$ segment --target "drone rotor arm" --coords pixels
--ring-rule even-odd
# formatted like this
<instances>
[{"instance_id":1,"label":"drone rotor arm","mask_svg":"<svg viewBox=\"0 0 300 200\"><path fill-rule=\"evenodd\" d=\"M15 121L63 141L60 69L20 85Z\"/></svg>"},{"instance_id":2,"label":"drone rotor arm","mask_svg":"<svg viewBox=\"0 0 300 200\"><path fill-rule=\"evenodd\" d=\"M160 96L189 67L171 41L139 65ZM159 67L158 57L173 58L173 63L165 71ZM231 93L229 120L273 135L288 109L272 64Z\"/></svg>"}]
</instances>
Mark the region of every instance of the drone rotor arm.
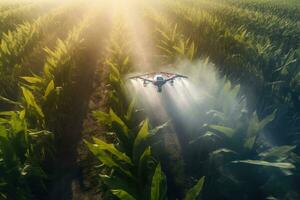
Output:
<instances>
[{"instance_id":1,"label":"drone rotor arm","mask_svg":"<svg viewBox=\"0 0 300 200\"><path fill-rule=\"evenodd\" d=\"M174 77L177 78L186 78L187 79L189 77L182 75L178 74Z\"/></svg>"},{"instance_id":2,"label":"drone rotor arm","mask_svg":"<svg viewBox=\"0 0 300 200\"><path fill-rule=\"evenodd\" d=\"M177 78L189 78L186 76L177 74L172 77L165 80L168 81L172 81L173 79L173 81Z\"/></svg>"},{"instance_id":3,"label":"drone rotor arm","mask_svg":"<svg viewBox=\"0 0 300 200\"><path fill-rule=\"evenodd\" d=\"M155 82L153 80L141 77L142 76L133 76L135 77L130 77L130 79L140 79L144 81L151 82Z\"/></svg>"}]
</instances>

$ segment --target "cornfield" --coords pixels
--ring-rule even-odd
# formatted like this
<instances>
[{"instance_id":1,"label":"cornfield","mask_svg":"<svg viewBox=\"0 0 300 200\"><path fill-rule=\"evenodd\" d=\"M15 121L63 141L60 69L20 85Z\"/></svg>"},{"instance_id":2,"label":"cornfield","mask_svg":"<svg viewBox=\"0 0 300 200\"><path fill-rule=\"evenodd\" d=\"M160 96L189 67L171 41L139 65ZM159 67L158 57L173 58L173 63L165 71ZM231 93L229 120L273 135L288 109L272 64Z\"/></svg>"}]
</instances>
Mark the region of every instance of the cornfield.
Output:
<instances>
[{"instance_id":1,"label":"cornfield","mask_svg":"<svg viewBox=\"0 0 300 200\"><path fill-rule=\"evenodd\" d=\"M162 0L158 1L118 0L83 0L69 1L47 0L24 0L0 1L0 200L54 199L163 200L242 200L300 200L300 34L300 2L296 0ZM147 85L148 79L136 83L131 79L137 75L152 72L164 73L168 71L185 75L186 81L173 82L157 92Z\"/></svg>"}]
</instances>

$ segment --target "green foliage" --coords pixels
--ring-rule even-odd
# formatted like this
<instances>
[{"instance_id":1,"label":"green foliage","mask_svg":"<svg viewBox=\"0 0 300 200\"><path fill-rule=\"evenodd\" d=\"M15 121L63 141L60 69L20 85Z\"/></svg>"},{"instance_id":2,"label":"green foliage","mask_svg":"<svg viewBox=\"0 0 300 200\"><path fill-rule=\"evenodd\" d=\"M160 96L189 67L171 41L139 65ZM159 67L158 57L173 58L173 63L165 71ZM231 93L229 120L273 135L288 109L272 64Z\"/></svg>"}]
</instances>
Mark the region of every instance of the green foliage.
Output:
<instances>
[{"instance_id":1,"label":"green foliage","mask_svg":"<svg viewBox=\"0 0 300 200\"><path fill-rule=\"evenodd\" d=\"M204 199L255 199L259 198L272 199L299 199L300 193L291 187L299 180L299 127L300 121L299 108L300 79L299 62L300 54L299 45L300 41L299 4L296 0L280 1L240 0L202 0L198 1L166 0L159 2L160 7L150 5L142 9L144 23L152 26L151 38L156 49L152 60L160 65L173 64L181 60L194 61L199 58L207 58L216 64L218 72L223 78L214 89L203 101L204 106L192 112L196 113L197 127L181 128L188 141L186 156L185 171L187 180L182 181L190 185L194 177L203 177L188 191L183 199L198 199L206 176ZM85 66L81 61L82 51L87 45L83 39L89 33L90 21L96 20L91 12L67 34L65 28L61 34L57 27L63 27L68 18L75 22L72 15L81 15L81 4L56 8L56 4L33 2L26 4L22 3L0 4L0 101L0 199L39 199L47 194L47 184L52 178L45 163L51 161L59 140L69 133L65 130L68 125L80 123L76 115L81 115L84 105L75 104L74 99L81 98L77 94L79 86L78 81ZM155 147L160 141L155 140L160 130L168 126L168 122L153 128L144 113L136 110L137 99L127 97L126 75L136 69L139 44L131 34L141 27L125 24L120 13L113 12L113 24L104 59L100 58L106 80L108 95L107 102L108 112L94 111L94 117L111 132L106 141L92 137L92 144L86 140L85 144L102 165L98 166L102 174L101 179L109 190L109 197L129 200L138 199L167 199L167 183L162 168L168 170L165 161L155 157ZM32 67L40 68L34 60L42 60L43 68L32 71ZM33 66L27 67L28 59ZM137 31L139 37L145 36ZM55 8L44 15L50 8Z\"/></svg>"},{"instance_id":2,"label":"green foliage","mask_svg":"<svg viewBox=\"0 0 300 200\"><path fill-rule=\"evenodd\" d=\"M0 15L0 27L1 33L7 32L9 30L13 30L17 24L20 24L26 21L31 21L43 13L49 11L47 10L54 7L50 4L46 4L49 6L44 6L39 3L34 3L32 4L14 5L8 6L7 4L7 8L3 10L1 10ZM1 8L5 7L1 1Z\"/></svg>"},{"instance_id":3,"label":"green foliage","mask_svg":"<svg viewBox=\"0 0 300 200\"><path fill-rule=\"evenodd\" d=\"M184 200L196 200L202 189L204 184L205 178L206 177L202 177L196 184L195 186L188 191L187 192L186 196L185 196Z\"/></svg>"},{"instance_id":4,"label":"green foliage","mask_svg":"<svg viewBox=\"0 0 300 200\"><path fill-rule=\"evenodd\" d=\"M46 188L45 183L47 176L41 166L45 158L52 155L53 151L51 148L53 140L52 134L45 130L36 128L28 119L29 111L25 110L21 110L19 111L13 111L5 113L1 113L0 124L0 179L1 185L0 183L1 194L4 199L31 199L35 198L35 192L38 191L46 193Z\"/></svg>"},{"instance_id":5,"label":"green foliage","mask_svg":"<svg viewBox=\"0 0 300 200\"><path fill-rule=\"evenodd\" d=\"M126 137L126 140L121 140L119 145L108 144L103 141L93 137L94 145L86 141L85 142L90 151L108 168L114 169L114 173L111 175L102 176L103 181L108 185L112 193L120 198L139 199L149 198L150 191L148 191L150 186L149 177L153 170L153 160L151 153L150 147L147 143L149 133L148 124L148 120L145 120L142 125L137 134L135 134L129 128L130 137ZM163 175L159 166L160 171L156 171L153 179L159 181L159 177ZM159 195L164 191L160 191L155 184L153 191L157 190L155 195ZM129 183L127 184L134 188L128 188L126 184L120 186L120 182ZM118 116L118 122L124 124ZM121 129L117 131L128 131L128 129ZM99 118L103 119L103 114L101 114ZM107 120L108 125L112 120ZM99 111L95 115L99 117ZM124 146L124 141L128 145ZM113 126L111 131L114 131Z\"/></svg>"},{"instance_id":6,"label":"green foliage","mask_svg":"<svg viewBox=\"0 0 300 200\"><path fill-rule=\"evenodd\" d=\"M166 180L165 176L162 171L161 166L162 165L158 164L155 170L154 174L152 178L151 191L151 200L162 200L166 199Z\"/></svg>"},{"instance_id":7,"label":"green foliage","mask_svg":"<svg viewBox=\"0 0 300 200\"><path fill-rule=\"evenodd\" d=\"M175 24L173 29L171 25L168 25L170 28L168 32L164 32L163 30L158 29L158 33L160 34L161 39L158 43L158 47L161 51L162 57L165 57L167 63L171 63L177 60L186 59L193 60L197 51L197 47L196 47L194 42L193 41L192 43L190 39L185 39L182 34L178 32L177 25L178 24Z\"/></svg>"},{"instance_id":8,"label":"green foliage","mask_svg":"<svg viewBox=\"0 0 300 200\"><path fill-rule=\"evenodd\" d=\"M104 150L108 151L109 152L114 156L115 156L120 160L132 165L132 161L131 160L127 155L117 150L114 146L115 145L110 144L106 144L106 143L96 138L94 138L94 141L98 148Z\"/></svg>"},{"instance_id":9,"label":"green foliage","mask_svg":"<svg viewBox=\"0 0 300 200\"><path fill-rule=\"evenodd\" d=\"M135 198L133 197L125 191L121 190L112 190L112 193L120 199L125 200L135 200Z\"/></svg>"},{"instance_id":10,"label":"green foliage","mask_svg":"<svg viewBox=\"0 0 300 200\"><path fill-rule=\"evenodd\" d=\"M111 55L107 58L106 63L110 67L109 78L110 88L111 92L109 98L111 107L108 113L97 111L93 113L95 118L101 123L107 125L116 138L117 144L108 144L98 139L93 138L94 144L85 141L90 151L107 167L115 170L110 172L109 175L101 175L102 180L108 187L113 195L117 196L120 199L153 199L161 200L167 198L167 191L166 178L159 163L155 166L156 162L151 153L151 138L160 130L166 127L168 124L167 122L150 130L149 129L149 121L147 119L139 123L135 120L135 108L136 98L132 99L128 106L127 102L125 86L122 78L124 74L129 72L129 60L128 56L124 56L124 51L121 43L117 45L113 39L112 45L109 51ZM114 37L118 37L118 31L114 32ZM137 126L139 129L135 132ZM116 114L115 110L119 111Z\"/></svg>"},{"instance_id":11,"label":"green foliage","mask_svg":"<svg viewBox=\"0 0 300 200\"><path fill-rule=\"evenodd\" d=\"M276 167L286 169L294 169L295 167L294 165L290 163L276 162L271 162L273 163L269 162L260 160L240 160L238 161L233 161L233 163L243 163L256 165L272 167Z\"/></svg>"},{"instance_id":12,"label":"green foliage","mask_svg":"<svg viewBox=\"0 0 300 200\"><path fill-rule=\"evenodd\" d=\"M5 199L38 199L42 196L48 195L47 187L52 180L51 171L44 163L52 164L54 158L57 139L58 134L63 135L57 131L62 129L59 123L65 123L65 120L58 123L62 115L66 115L63 111L65 103L71 98L70 93L64 93L74 88L74 80L72 76L74 72L63 70L67 68L75 70L74 56L79 52L78 46L82 45L82 34L88 26L89 16L71 31L65 42L59 41L55 51L48 50L44 69L50 69L40 75L24 76L20 78L20 83L16 85L17 81L16 77L18 74L15 70L20 68L26 53L31 49L43 33L45 27L40 24L48 21L47 27L59 17L67 10L61 8L46 16L41 17L31 24L27 23L23 25L19 25L15 31L6 33L1 41L2 47L0 55L3 59L0 65L0 70L5 70L5 75L0 78L7 85L13 85L15 91L9 91L17 94L17 87L21 92L16 102L3 97L1 99L10 104L15 105L15 110L1 113L4 117L0 119L1 141L0 149L1 187L1 196ZM14 79L13 83L2 77L6 76ZM11 96L9 92L3 92L11 98L16 98L16 96ZM67 75L73 79L64 79L62 77ZM50 67L49 67L50 61L54 61ZM11 90L8 86L6 91Z\"/></svg>"},{"instance_id":13,"label":"green foliage","mask_svg":"<svg viewBox=\"0 0 300 200\"><path fill-rule=\"evenodd\" d=\"M285 145L283 146L274 147L265 151L260 153L259 156L265 159L270 160L278 158L276 157L281 157L285 155L290 152L296 148L296 146Z\"/></svg>"},{"instance_id":14,"label":"green foliage","mask_svg":"<svg viewBox=\"0 0 300 200\"><path fill-rule=\"evenodd\" d=\"M235 131L231 128L223 126L215 125L209 125L209 127L215 130L225 134L227 137L232 137L234 135Z\"/></svg>"},{"instance_id":15,"label":"green foliage","mask_svg":"<svg viewBox=\"0 0 300 200\"><path fill-rule=\"evenodd\" d=\"M276 111L275 113L275 110L273 113L267 116L263 119L260 122L256 113L256 111L251 118L247 131L247 137L244 145L245 147L246 148L250 150L252 149L258 136L258 135L265 126L269 123L274 120Z\"/></svg>"},{"instance_id":16,"label":"green foliage","mask_svg":"<svg viewBox=\"0 0 300 200\"><path fill-rule=\"evenodd\" d=\"M43 119L44 115L41 109L37 103L36 102L35 98L31 92L31 91L25 88L26 87L21 87L23 94L24 97L27 105L30 106L32 106L39 115L40 115Z\"/></svg>"}]
</instances>

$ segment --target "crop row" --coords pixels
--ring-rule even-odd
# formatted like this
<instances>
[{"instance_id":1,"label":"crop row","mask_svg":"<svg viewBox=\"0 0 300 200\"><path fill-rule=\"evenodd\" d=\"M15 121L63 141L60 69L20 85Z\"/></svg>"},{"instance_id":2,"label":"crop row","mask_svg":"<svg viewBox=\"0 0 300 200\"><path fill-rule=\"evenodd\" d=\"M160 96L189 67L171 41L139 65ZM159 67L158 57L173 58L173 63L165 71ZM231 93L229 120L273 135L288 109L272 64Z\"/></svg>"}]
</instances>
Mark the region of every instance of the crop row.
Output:
<instances>
[{"instance_id":1,"label":"crop row","mask_svg":"<svg viewBox=\"0 0 300 200\"><path fill-rule=\"evenodd\" d=\"M259 87L263 90L255 111L251 111L245 101L250 97L244 98L239 85L234 86L226 79L220 82L214 93L210 93L208 102L203 102L201 107L194 117L198 119L196 132L191 132L182 128L180 134L190 139L186 161L188 170L192 170L192 174L205 175L209 187L204 191L214 191L218 190L218 194L204 193L204 197L210 199L221 198L217 195L225 196L230 199L236 198L247 193L249 197L255 193L250 194L242 188L251 188L259 192L256 181L247 176L245 180L240 175L244 173L251 173L254 177L255 171L248 172L252 165L256 165L259 173L268 173L262 169L264 165L278 168L283 172L285 167L290 168L295 181L298 175L295 170L299 163L299 157L294 152L296 147L292 145L298 127L295 122L295 116L300 115L293 109L297 102L288 98L286 89L290 88L290 94L294 89L291 84L297 77L292 70L297 66L294 59L298 56L292 51L287 54L277 49L277 57L273 54L276 47L271 44L265 45L256 40L252 40L245 29L235 30L205 11L186 7L183 2L179 3L170 2L171 6L161 12L157 9L153 9L148 12L148 16L153 22L161 37L157 39L159 48L168 54L180 52L198 52L199 56L209 56L213 62L217 60L217 67L226 75L232 73L232 68L224 69L224 67L235 67L237 74L228 77L232 78L241 77L241 73L246 73L248 78L252 78L261 73L260 77L264 79ZM269 127L275 119L280 125L276 128L285 127L285 135L278 138L283 146L270 146L259 138L263 136L263 130L269 130L277 138L279 133L283 133ZM289 195L289 191L276 193L270 189L274 187L267 178L258 184L268 183L268 195ZM287 67L287 73L274 74L270 75L270 71L274 73L274 62ZM278 102L280 98L290 109L288 114L282 119L282 108ZM279 179L286 180L285 185L290 179L278 172L272 174L273 180ZM231 188L238 188L241 194L232 195ZM286 152L289 159L279 164L280 157L283 158ZM272 81L280 79L284 85L277 86ZM185 40L192 44L189 48L184 48ZM251 63L258 68L245 69ZM231 184L224 191L222 183ZM169 9L176 14L166 15ZM243 59L238 62L231 62L239 57ZM185 66L193 71L191 63ZM274 110L272 114L266 115L266 111ZM203 156L203 152L209 151L208 156ZM184 119L174 122L180 125ZM266 46L259 51L259 45ZM291 123L295 126L286 129ZM239 164L240 170L234 169ZM271 154L278 158L270 158ZM204 67L207 63L197 66ZM242 185L243 180L248 185ZM226 60L232 56L233 60ZM199 162L195 162L196 156ZM235 101L240 103L234 105ZM251 57L253 51L253 60ZM257 116L266 116L264 118ZM249 165L241 165L243 163Z\"/></svg>"},{"instance_id":2,"label":"crop row","mask_svg":"<svg viewBox=\"0 0 300 200\"><path fill-rule=\"evenodd\" d=\"M282 46L287 51L292 48L296 49L299 45L300 40L299 37L299 29L300 25L298 21L294 21L284 17L279 17L273 14L266 13L262 12L253 11L245 8L241 8L237 6L233 5L228 5L216 2L201 1L187 7L199 10L205 10L223 22L228 27L239 28L237 27L243 26L257 37L269 38L273 44L277 44L278 46Z\"/></svg>"},{"instance_id":3,"label":"crop row","mask_svg":"<svg viewBox=\"0 0 300 200\"><path fill-rule=\"evenodd\" d=\"M224 22L216 19L212 16L201 14L203 12L190 12L188 8L185 11L182 4L179 9L177 6L177 14L181 16L182 22L178 25L182 25L184 31L191 29L193 30L185 34L195 40L198 48L202 48L204 53L208 53L214 62L221 66L227 75L231 73L236 73L234 77L240 77L240 79L246 86L251 84L254 88L256 99L250 97L252 102L257 103L257 109L259 109L259 113L263 113L268 109L283 109L282 104L289 105L287 117L290 119L284 119L285 123L282 123L282 127L290 127L283 124L296 120L298 103L297 96L297 91L299 91L298 78L299 71L297 67L299 64L299 51L292 48L287 52L283 47L275 45L266 38L259 39L256 35L241 27L235 31L231 28L227 28ZM295 126L286 132L292 135L296 127Z\"/></svg>"},{"instance_id":4,"label":"crop row","mask_svg":"<svg viewBox=\"0 0 300 200\"><path fill-rule=\"evenodd\" d=\"M237 6L241 8L244 8L262 12L279 16L279 17L288 18L297 22L300 16L299 14L300 6L299 1L295 0L281 1L266 1L254 0L248 1L228 0L219 0L216 2L223 3L227 3L231 5Z\"/></svg>"},{"instance_id":5,"label":"crop row","mask_svg":"<svg viewBox=\"0 0 300 200\"><path fill-rule=\"evenodd\" d=\"M120 199L152 199L150 200L166 199L167 190L166 179L161 166L153 154L153 138L160 130L164 128L167 124L157 127L151 128L148 119L141 121L141 116L135 110L135 99L128 99L127 91L124 80L125 75L133 68L132 57L134 53L129 47L132 41L123 41L124 34L128 33L128 27L116 20L109 42L109 47L107 51L107 57L103 65L110 69L108 78L109 88L109 98L108 105L111 107L107 113L99 110L94 112L95 118L103 125L107 126L108 130L111 134L107 135L107 140L115 142L107 143L97 138L93 138L93 143L86 142L87 146L100 162L104 164L99 171L102 181L109 189L104 198L108 198L112 194ZM201 178L191 190L187 192L185 199L195 199L199 194L204 182L204 178Z\"/></svg>"},{"instance_id":6,"label":"crop row","mask_svg":"<svg viewBox=\"0 0 300 200\"><path fill-rule=\"evenodd\" d=\"M16 89L21 91L20 97L13 101L7 99L8 102L15 105L15 110L1 113L1 124L0 122L1 140L0 150L1 161L0 165L1 171L1 192L0 194L2 199L36 199L57 194L48 192L59 182L55 181L59 173L56 159L58 156L57 145L65 133L65 126L68 122L67 116L73 116L71 107L72 102L77 93L75 88L77 79L79 56L82 51L83 39L91 23L94 19L94 11L83 18L80 23L71 30L64 41L57 39L56 45L53 49L45 48L46 56L43 71L39 75L23 76ZM64 15L68 14L68 10L72 10L75 8L60 8L46 17L38 19L32 26L28 25L36 30L41 27L38 25L44 21L48 23L53 19L55 21ZM39 33L35 32L31 33L37 37ZM34 38L29 37L29 40ZM21 42L21 44L28 44Z\"/></svg>"},{"instance_id":7,"label":"crop row","mask_svg":"<svg viewBox=\"0 0 300 200\"><path fill-rule=\"evenodd\" d=\"M1 85L0 91L1 96L8 97L6 98L16 99L18 94L16 90L18 80L18 76L21 76L20 72L25 70L22 69L24 60L39 43L40 40L46 36L48 36L48 31L52 29L58 25L57 22L63 23L64 19L77 7L71 6L68 8L63 8L65 7L58 8L45 15L40 17L32 23L26 22L17 26L16 30L10 31L3 33L1 41L0 58L1 58L0 67L1 75L0 79Z\"/></svg>"},{"instance_id":8,"label":"crop row","mask_svg":"<svg viewBox=\"0 0 300 200\"><path fill-rule=\"evenodd\" d=\"M45 7L38 3L31 3L33 4L28 4L16 7L13 7L6 10L1 11L0 14L0 32L1 34L8 31L8 30L12 30L16 28L16 25L32 21L44 13L48 11L54 7L55 6L51 5Z\"/></svg>"}]
</instances>

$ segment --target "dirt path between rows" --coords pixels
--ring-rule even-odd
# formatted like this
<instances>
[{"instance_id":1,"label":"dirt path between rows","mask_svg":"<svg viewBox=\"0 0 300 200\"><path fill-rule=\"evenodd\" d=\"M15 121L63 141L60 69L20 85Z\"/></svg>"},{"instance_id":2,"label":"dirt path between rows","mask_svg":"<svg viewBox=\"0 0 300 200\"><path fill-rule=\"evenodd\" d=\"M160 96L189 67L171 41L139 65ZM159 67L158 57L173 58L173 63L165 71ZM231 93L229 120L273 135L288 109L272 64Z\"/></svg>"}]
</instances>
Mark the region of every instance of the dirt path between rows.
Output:
<instances>
[{"instance_id":1,"label":"dirt path between rows","mask_svg":"<svg viewBox=\"0 0 300 200\"><path fill-rule=\"evenodd\" d=\"M57 145L57 157L55 163L56 170L53 185L50 187L48 200L69 200L74 199L79 200L90 199L88 200L98 199L102 199L100 194L96 192L97 186L92 182L96 177L92 169L95 164L82 139L89 139L93 136L101 137L103 133L103 128L96 123L92 116L92 112L98 108L105 108L106 100L106 87L107 71L102 65L104 56L102 54L105 50L110 27L107 19L108 15L107 11L99 11L102 12L91 25L86 34L84 45L82 52L79 56L78 70L75 86L77 93L72 103L72 110L70 114L72 116L69 121L65 122L64 129L64 136L59 141Z\"/></svg>"},{"instance_id":2,"label":"dirt path between rows","mask_svg":"<svg viewBox=\"0 0 300 200\"><path fill-rule=\"evenodd\" d=\"M94 156L89 152L86 146L83 141L83 139L91 141L91 137L96 137L105 140L105 127L101 126L96 120L93 116L93 111L100 109L104 111L107 107L107 99L108 95L107 84L107 80L106 82L108 72L100 62L95 73L93 84L93 91L89 100L87 113L86 117L83 121L82 139L79 144L77 148L78 155L77 159L77 163L79 167L79 178L72 183L73 197L74 200L96 200L103 199L98 187L100 183L98 181L99 178L97 173L94 169L95 165L96 165Z\"/></svg>"},{"instance_id":3,"label":"dirt path between rows","mask_svg":"<svg viewBox=\"0 0 300 200\"><path fill-rule=\"evenodd\" d=\"M92 137L96 137L105 140L105 127L98 123L93 116L93 112L100 109L104 111L107 110L108 94L108 76L109 70L104 63L106 56L105 54L109 38L109 34L111 31L112 26L108 18L109 14L106 13L102 20L101 28L101 39L98 51L97 63L94 66L93 74L88 78L91 82L89 96L87 103L86 111L84 117L82 121L81 137L79 142L77 146L77 154L76 161L78 169L76 178L72 182L71 189L72 187L72 200L99 200L104 199L100 189L99 175L95 169L95 166L98 164L93 155L89 151L84 143L84 139L85 140L91 141Z\"/></svg>"}]
</instances>

